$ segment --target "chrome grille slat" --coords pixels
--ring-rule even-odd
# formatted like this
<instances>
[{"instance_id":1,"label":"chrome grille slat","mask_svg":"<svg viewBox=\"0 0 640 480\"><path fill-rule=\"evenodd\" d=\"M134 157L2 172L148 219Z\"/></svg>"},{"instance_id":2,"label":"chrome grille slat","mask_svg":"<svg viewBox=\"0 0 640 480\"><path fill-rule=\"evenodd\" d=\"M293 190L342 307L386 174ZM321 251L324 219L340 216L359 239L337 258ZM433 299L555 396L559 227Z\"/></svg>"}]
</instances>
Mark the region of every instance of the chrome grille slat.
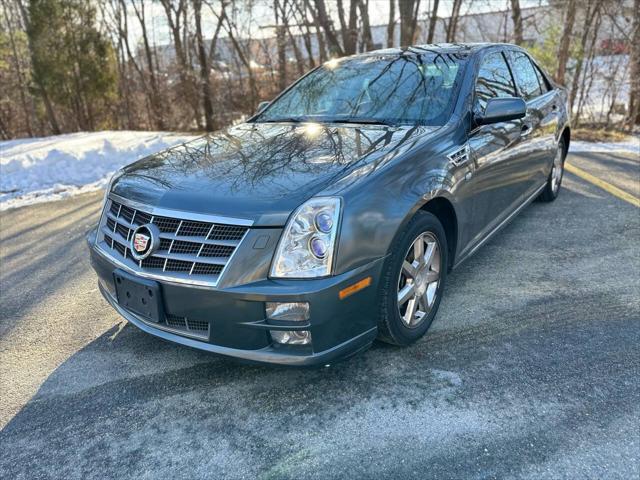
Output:
<instances>
[{"instance_id":1,"label":"chrome grille slat","mask_svg":"<svg viewBox=\"0 0 640 480\"><path fill-rule=\"evenodd\" d=\"M211 245L222 245L232 247L237 247L241 240L231 240L211 239L201 236L195 237L197 236L180 237L174 234L166 233L161 232L160 238L174 240L183 239L186 241L201 243Z\"/></svg>"},{"instance_id":2,"label":"chrome grille slat","mask_svg":"<svg viewBox=\"0 0 640 480\"><path fill-rule=\"evenodd\" d=\"M216 285L224 269L249 229L250 222L238 220L242 225L203 221L207 217L197 214L197 220L189 220L184 212L176 212L179 218L164 215L165 211L160 212L156 209L135 204L127 205L117 197L109 199L101 220L98 241L101 250L131 270L143 276L204 285ZM130 251L130 243L134 229L147 223L154 223L160 231L160 247L149 257L140 261L133 260Z\"/></svg>"},{"instance_id":3,"label":"chrome grille slat","mask_svg":"<svg viewBox=\"0 0 640 480\"><path fill-rule=\"evenodd\" d=\"M129 242L124 238L116 232L106 231L103 227L102 233L109 237L114 242L118 243L124 247L127 248L129 247Z\"/></svg>"},{"instance_id":4,"label":"chrome grille slat","mask_svg":"<svg viewBox=\"0 0 640 480\"><path fill-rule=\"evenodd\" d=\"M164 253L156 252L152 257L164 258L194 263L210 264L215 265L226 265L228 258L207 257L203 257L199 258L194 255L174 253Z\"/></svg>"}]
</instances>

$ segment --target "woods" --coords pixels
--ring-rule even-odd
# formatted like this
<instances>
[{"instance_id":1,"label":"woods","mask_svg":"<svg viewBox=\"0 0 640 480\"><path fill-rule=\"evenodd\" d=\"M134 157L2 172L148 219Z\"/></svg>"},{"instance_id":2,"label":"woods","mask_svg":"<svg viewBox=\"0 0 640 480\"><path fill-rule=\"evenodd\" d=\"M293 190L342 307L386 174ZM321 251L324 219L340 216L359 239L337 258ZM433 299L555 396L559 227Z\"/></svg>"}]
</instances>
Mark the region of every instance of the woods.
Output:
<instances>
[{"instance_id":1,"label":"woods","mask_svg":"<svg viewBox=\"0 0 640 480\"><path fill-rule=\"evenodd\" d=\"M434 42L496 41L517 43L529 49L558 82L567 86L574 122L629 129L640 122L639 37L639 0L540 1L535 7L514 0L267 0L0 0L0 137L5 139L88 130L119 129L149 129L191 131L214 130L252 114L260 101L270 99L303 73L331 58L387 47Z\"/></svg>"}]
</instances>

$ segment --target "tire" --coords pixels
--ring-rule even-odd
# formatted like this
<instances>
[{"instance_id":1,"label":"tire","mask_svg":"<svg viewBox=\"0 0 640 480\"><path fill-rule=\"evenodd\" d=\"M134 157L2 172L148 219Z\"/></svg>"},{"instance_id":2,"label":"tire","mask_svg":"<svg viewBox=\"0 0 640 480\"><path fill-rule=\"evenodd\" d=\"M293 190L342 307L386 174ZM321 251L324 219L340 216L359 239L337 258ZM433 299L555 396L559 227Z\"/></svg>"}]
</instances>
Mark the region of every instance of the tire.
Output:
<instances>
[{"instance_id":1,"label":"tire","mask_svg":"<svg viewBox=\"0 0 640 480\"><path fill-rule=\"evenodd\" d=\"M437 217L427 212L418 212L397 236L393 243L383 268L380 286L380 297L378 328L378 339L395 345L406 346L421 338L428 330L438 310L446 280L448 261L448 252L447 241L444 229ZM416 259L416 248L421 248L414 245L418 241L422 242L424 254L421 258L429 257L433 261L422 264ZM403 298L409 296L409 300L400 302L401 292ZM408 310L415 304L415 314ZM404 267L406 258L408 265Z\"/></svg>"},{"instance_id":2,"label":"tire","mask_svg":"<svg viewBox=\"0 0 640 480\"><path fill-rule=\"evenodd\" d=\"M558 149L554 158L554 162L545 187L542 193L539 195L538 200L544 202L551 202L555 200L559 193L563 177L564 169L564 164L566 156L565 142L562 138L558 145Z\"/></svg>"}]
</instances>

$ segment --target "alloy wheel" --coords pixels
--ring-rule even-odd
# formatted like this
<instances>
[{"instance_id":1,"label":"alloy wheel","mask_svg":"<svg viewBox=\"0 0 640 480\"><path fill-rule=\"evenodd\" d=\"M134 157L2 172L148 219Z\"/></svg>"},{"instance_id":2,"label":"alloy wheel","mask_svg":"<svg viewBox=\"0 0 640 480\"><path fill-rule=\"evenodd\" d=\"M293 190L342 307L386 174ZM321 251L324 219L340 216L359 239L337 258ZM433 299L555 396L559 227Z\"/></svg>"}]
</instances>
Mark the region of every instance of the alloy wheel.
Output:
<instances>
[{"instance_id":1,"label":"alloy wheel","mask_svg":"<svg viewBox=\"0 0 640 480\"><path fill-rule=\"evenodd\" d=\"M434 305L440 280L441 264L441 254L439 242L434 234L430 232L424 232L414 240L405 256L398 281L397 305L404 326L411 328L416 328L427 317Z\"/></svg>"}]
</instances>

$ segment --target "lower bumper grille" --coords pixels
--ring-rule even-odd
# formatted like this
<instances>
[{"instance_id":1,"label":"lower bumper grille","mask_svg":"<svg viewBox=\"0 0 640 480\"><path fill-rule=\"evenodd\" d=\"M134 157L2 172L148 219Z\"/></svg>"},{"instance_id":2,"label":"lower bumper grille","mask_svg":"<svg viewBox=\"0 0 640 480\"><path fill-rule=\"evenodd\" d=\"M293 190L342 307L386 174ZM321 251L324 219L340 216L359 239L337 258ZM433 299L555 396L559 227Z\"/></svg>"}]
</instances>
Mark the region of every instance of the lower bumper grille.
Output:
<instances>
[{"instance_id":1,"label":"lower bumper grille","mask_svg":"<svg viewBox=\"0 0 640 480\"><path fill-rule=\"evenodd\" d=\"M188 317L184 317L168 314L166 317L166 324L169 329L177 331L179 333L186 333L206 339L208 338L209 328L209 323L204 321L188 319Z\"/></svg>"},{"instance_id":2,"label":"lower bumper grille","mask_svg":"<svg viewBox=\"0 0 640 480\"><path fill-rule=\"evenodd\" d=\"M242 221L245 225L200 220L201 215L197 220L190 218L188 213L169 211L175 216L168 216L164 210L158 214L157 208L127 205L124 199L109 197L100 224L97 241L101 250L136 273L142 273L151 278L155 277L187 283L216 285L230 259L249 229L248 222ZM158 249L150 256L142 260L135 260L131 254L131 246L133 234L136 228L146 224L154 224L160 232L160 243Z\"/></svg>"}]
</instances>

